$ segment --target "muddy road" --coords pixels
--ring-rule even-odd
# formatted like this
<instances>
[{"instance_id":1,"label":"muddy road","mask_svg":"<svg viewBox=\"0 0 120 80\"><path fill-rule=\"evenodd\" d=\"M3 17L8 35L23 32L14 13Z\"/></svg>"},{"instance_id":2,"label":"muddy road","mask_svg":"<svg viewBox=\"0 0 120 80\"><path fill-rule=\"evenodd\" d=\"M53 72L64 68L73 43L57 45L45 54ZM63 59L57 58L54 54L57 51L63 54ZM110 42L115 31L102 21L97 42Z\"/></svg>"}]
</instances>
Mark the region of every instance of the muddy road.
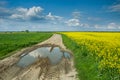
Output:
<instances>
[{"instance_id":1,"label":"muddy road","mask_svg":"<svg viewBox=\"0 0 120 80\"><path fill-rule=\"evenodd\" d=\"M73 58L72 54L74 54L64 46L61 35L57 34L54 34L52 37L47 40L44 41L31 47L25 48L17 52L13 55L2 60L0 60L0 80L77 80L76 73L77 75L77 73L74 66Z\"/></svg>"}]
</instances>

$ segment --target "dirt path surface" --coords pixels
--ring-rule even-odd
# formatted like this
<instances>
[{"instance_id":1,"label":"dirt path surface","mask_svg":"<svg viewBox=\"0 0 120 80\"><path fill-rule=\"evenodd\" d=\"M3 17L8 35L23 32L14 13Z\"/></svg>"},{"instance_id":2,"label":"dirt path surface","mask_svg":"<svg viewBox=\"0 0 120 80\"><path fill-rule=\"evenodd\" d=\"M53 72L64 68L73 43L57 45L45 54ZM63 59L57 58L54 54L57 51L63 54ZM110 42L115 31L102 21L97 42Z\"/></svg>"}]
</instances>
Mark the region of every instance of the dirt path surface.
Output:
<instances>
[{"instance_id":1,"label":"dirt path surface","mask_svg":"<svg viewBox=\"0 0 120 80\"><path fill-rule=\"evenodd\" d=\"M35 45L34 46L23 49L22 50L17 52L13 55L0 61L0 80L77 80L76 73L77 75L76 69L75 71L74 64L72 54L72 52L65 47L62 41L62 39L61 35L57 34L54 34L52 37L45 41ZM44 58L38 57L37 61L30 65L26 67L24 67L24 68L17 65L18 62L23 56L22 56L24 52L24 56L26 55L30 52L38 48L43 47L51 47L50 52L55 48L53 47L57 47L56 46L60 48L61 52L68 52L71 56L71 58L70 59L66 58L63 56L61 60L58 64L54 65L51 65L49 58Z\"/></svg>"}]
</instances>

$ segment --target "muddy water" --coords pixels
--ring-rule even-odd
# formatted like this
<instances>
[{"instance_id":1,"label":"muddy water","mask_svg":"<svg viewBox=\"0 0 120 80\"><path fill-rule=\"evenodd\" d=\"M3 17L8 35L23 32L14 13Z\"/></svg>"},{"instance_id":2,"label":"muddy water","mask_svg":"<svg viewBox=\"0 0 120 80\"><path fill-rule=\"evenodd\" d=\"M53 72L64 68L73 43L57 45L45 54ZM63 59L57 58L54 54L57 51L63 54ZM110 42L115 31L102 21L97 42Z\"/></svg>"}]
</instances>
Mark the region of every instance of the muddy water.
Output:
<instances>
[{"instance_id":1,"label":"muddy water","mask_svg":"<svg viewBox=\"0 0 120 80\"><path fill-rule=\"evenodd\" d=\"M60 47L54 47L52 51L50 51L51 49L51 47L43 47L39 48L31 52L24 56L23 56L25 54L21 55L22 56L24 57L21 58L17 64L18 66L22 67L26 67L32 64L37 61L38 57L40 57L44 58L48 57L52 65L55 65L61 61L62 57L69 58L70 58L70 54L66 52L61 52L59 48Z\"/></svg>"}]
</instances>

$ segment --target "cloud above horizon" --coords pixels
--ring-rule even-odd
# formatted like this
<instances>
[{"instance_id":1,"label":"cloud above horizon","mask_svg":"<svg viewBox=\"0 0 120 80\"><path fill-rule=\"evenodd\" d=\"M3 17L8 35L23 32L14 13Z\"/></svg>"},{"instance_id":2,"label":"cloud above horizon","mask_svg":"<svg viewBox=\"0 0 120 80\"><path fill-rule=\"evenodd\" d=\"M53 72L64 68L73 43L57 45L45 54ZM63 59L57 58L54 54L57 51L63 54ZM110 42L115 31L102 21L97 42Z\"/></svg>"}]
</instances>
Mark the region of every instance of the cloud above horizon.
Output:
<instances>
[{"instance_id":1,"label":"cloud above horizon","mask_svg":"<svg viewBox=\"0 0 120 80\"><path fill-rule=\"evenodd\" d=\"M93 26L97 29L110 30L114 30L118 29L119 30L120 29L120 25L117 24L113 22L111 23L106 24L108 25L95 25Z\"/></svg>"},{"instance_id":2,"label":"cloud above horizon","mask_svg":"<svg viewBox=\"0 0 120 80\"><path fill-rule=\"evenodd\" d=\"M109 7L110 11L113 12L119 12L120 14L120 2L119 4L115 4Z\"/></svg>"},{"instance_id":3,"label":"cloud above horizon","mask_svg":"<svg viewBox=\"0 0 120 80\"><path fill-rule=\"evenodd\" d=\"M48 30L59 31L59 30L63 31L67 31L71 30L76 31L84 31L105 30L112 30L119 31L120 29L120 24L119 22L120 18L118 17L120 14L118 14L120 11L120 4L118 3L112 3L108 5L106 1L103 5L99 4L97 0L92 3L91 2L88 4L92 6L83 6L87 4L83 1L84 5L79 5L83 3L78 3L82 1L74 2L76 1L71 1L65 4L56 5L60 3L56 2L56 4L46 3L43 1L41 1L41 4L36 1L29 0L31 1L28 4L25 0L23 4L23 1L17 2L17 0L12 1L2 0L0 2L0 31L13 30L23 30L27 29L32 30L37 30L44 31ZM105 4L106 8L103 9L103 7ZM16 1L16 4L14 4L14 1ZM70 6L65 6L68 4ZM109 9L109 12L106 12L106 11L108 11ZM64 1L68 2L66 0ZM102 2L103 1L99 1L100 2ZM60 0L59 2L61 2ZM45 5L42 5L43 4Z\"/></svg>"},{"instance_id":4,"label":"cloud above horizon","mask_svg":"<svg viewBox=\"0 0 120 80\"><path fill-rule=\"evenodd\" d=\"M9 10L5 8L0 7L1 12L0 13L0 17L2 18L6 18L14 20L27 20L25 21L30 20L60 20L64 17L53 15L52 14L50 11L49 13L45 15L45 13L43 16L43 13L44 9L42 7L38 6L34 6L30 8L25 8L21 7L15 8L11 10Z\"/></svg>"},{"instance_id":5,"label":"cloud above horizon","mask_svg":"<svg viewBox=\"0 0 120 80\"><path fill-rule=\"evenodd\" d=\"M68 26L82 26L82 25L79 20L80 19L69 19L69 20L65 22Z\"/></svg>"},{"instance_id":6,"label":"cloud above horizon","mask_svg":"<svg viewBox=\"0 0 120 80\"><path fill-rule=\"evenodd\" d=\"M18 8L14 10L14 13L8 18L15 19L27 20L31 20L35 18L41 19L40 13L44 10L42 9L44 8L38 7L33 6L33 7L26 9L28 8Z\"/></svg>"}]
</instances>

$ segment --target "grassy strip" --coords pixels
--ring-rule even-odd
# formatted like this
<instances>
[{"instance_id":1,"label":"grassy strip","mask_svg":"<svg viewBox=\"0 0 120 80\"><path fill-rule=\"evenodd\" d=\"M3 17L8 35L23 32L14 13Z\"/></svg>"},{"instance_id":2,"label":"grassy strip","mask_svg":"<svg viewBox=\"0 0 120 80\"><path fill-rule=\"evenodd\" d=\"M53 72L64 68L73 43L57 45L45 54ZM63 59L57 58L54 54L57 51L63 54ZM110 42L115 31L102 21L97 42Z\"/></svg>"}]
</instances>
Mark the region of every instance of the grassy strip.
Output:
<instances>
[{"instance_id":1,"label":"grassy strip","mask_svg":"<svg viewBox=\"0 0 120 80\"><path fill-rule=\"evenodd\" d=\"M83 45L79 45L74 41L69 38L65 35L62 35L65 46L69 49L73 51L74 55L73 53L74 56L75 66L77 70L79 79L82 80L102 80L99 78L98 71L97 67L98 65L96 61L95 63L95 58L93 56L89 55L90 53L87 47L88 46Z\"/></svg>"},{"instance_id":2,"label":"grassy strip","mask_svg":"<svg viewBox=\"0 0 120 80\"><path fill-rule=\"evenodd\" d=\"M45 40L52 36L52 33L40 32L28 32L30 33L22 32L11 32L13 33L9 32L11 33L0 33L0 59L2 59L10 55L11 55L11 54L13 51L21 49L32 45L36 44Z\"/></svg>"}]
</instances>

